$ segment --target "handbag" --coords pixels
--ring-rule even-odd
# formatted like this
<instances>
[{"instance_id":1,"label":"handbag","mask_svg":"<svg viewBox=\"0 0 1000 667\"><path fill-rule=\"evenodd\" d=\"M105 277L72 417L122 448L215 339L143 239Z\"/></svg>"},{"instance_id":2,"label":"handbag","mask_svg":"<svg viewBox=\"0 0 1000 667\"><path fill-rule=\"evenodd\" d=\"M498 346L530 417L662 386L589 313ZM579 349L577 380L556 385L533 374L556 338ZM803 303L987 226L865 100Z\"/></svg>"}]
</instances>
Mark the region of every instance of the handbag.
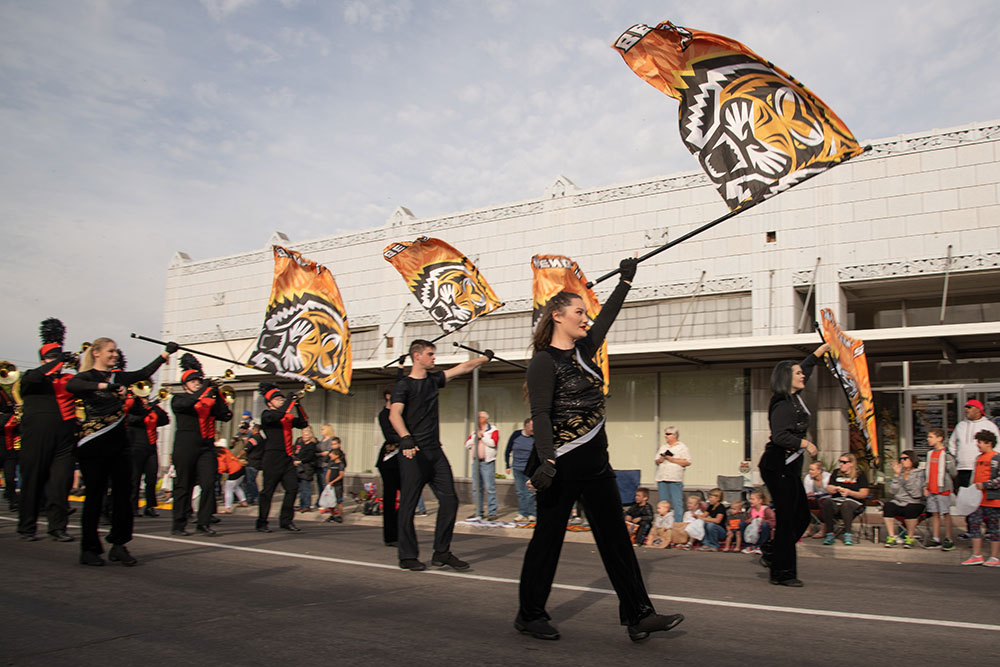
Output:
<instances>
[{"instance_id":1,"label":"handbag","mask_svg":"<svg viewBox=\"0 0 1000 667\"><path fill-rule=\"evenodd\" d=\"M980 505L984 496L983 491L973 486L966 486L959 489L957 494L955 503L951 510L952 516L967 516L976 510Z\"/></svg>"},{"instance_id":2,"label":"handbag","mask_svg":"<svg viewBox=\"0 0 1000 667\"><path fill-rule=\"evenodd\" d=\"M705 522L700 519L696 519L691 522L685 527L685 531L695 540L703 540L705 535Z\"/></svg>"},{"instance_id":3,"label":"handbag","mask_svg":"<svg viewBox=\"0 0 1000 667\"><path fill-rule=\"evenodd\" d=\"M744 531L744 542L747 544L755 544L758 542L760 535L760 530L762 519L758 517L753 519L746 527Z\"/></svg>"}]
</instances>

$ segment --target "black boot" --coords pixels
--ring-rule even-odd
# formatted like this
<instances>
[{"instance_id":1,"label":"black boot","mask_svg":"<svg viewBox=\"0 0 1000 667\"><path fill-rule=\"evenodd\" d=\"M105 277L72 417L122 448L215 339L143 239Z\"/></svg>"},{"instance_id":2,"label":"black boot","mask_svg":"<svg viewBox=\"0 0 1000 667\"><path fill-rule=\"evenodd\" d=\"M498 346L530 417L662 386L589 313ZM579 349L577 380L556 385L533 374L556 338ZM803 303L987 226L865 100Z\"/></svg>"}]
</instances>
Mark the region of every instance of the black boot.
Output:
<instances>
[{"instance_id":1,"label":"black boot","mask_svg":"<svg viewBox=\"0 0 1000 667\"><path fill-rule=\"evenodd\" d=\"M544 617L526 622L519 611L514 623L515 629L524 634L529 634L536 638L546 640L558 640L560 637L559 631Z\"/></svg>"},{"instance_id":2,"label":"black boot","mask_svg":"<svg viewBox=\"0 0 1000 667\"><path fill-rule=\"evenodd\" d=\"M628 626L628 633L631 640L635 642L641 641L647 638L653 632L670 630L684 620L683 614L663 615L653 613L640 620L637 624Z\"/></svg>"},{"instance_id":3,"label":"black boot","mask_svg":"<svg viewBox=\"0 0 1000 667\"><path fill-rule=\"evenodd\" d=\"M130 567L137 565L138 561L128 552L127 548L123 545L116 544L112 546L109 552L108 559L113 562L120 562L123 566Z\"/></svg>"}]
</instances>

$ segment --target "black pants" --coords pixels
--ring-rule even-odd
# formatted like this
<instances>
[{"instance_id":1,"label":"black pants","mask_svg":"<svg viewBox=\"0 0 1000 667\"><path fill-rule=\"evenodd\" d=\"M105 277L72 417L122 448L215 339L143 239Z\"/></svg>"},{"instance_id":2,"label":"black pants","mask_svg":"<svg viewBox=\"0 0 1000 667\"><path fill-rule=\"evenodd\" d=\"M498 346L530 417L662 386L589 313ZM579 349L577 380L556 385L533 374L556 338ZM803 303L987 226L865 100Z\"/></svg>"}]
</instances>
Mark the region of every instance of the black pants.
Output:
<instances>
[{"instance_id":1,"label":"black pants","mask_svg":"<svg viewBox=\"0 0 1000 667\"><path fill-rule=\"evenodd\" d=\"M955 481L955 487L956 491L961 488L969 486L972 479L973 470L958 470Z\"/></svg>"},{"instance_id":2,"label":"black pants","mask_svg":"<svg viewBox=\"0 0 1000 667\"><path fill-rule=\"evenodd\" d=\"M257 527L267 527L268 519L273 495L279 483L283 486L284 496L279 515L279 526L285 527L293 522L295 501L297 496L299 482L297 473L290 457L284 451L265 451L263 459L263 484L258 501L258 512Z\"/></svg>"},{"instance_id":3,"label":"black pants","mask_svg":"<svg viewBox=\"0 0 1000 667\"><path fill-rule=\"evenodd\" d=\"M37 433L38 437L23 437L19 458L21 485L18 532L23 535L35 535L37 528L37 520L41 510L47 514L49 533L66 530L69 506L68 497L73 471L73 452L76 441L76 422L63 421L56 417L52 417L52 423L44 425L42 429L32 429L32 433Z\"/></svg>"},{"instance_id":4,"label":"black pants","mask_svg":"<svg viewBox=\"0 0 1000 667\"><path fill-rule=\"evenodd\" d=\"M434 552L445 553L450 551L458 505L450 463L441 447L421 448L412 459L405 457L402 452L395 457L398 461L401 494L398 516L398 556L400 560L418 558L419 550L414 525L414 513L425 484L429 486L439 502L434 538Z\"/></svg>"},{"instance_id":5,"label":"black pants","mask_svg":"<svg viewBox=\"0 0 1000 667\"><path fill-rule=\"evenodd\" d=\"M18 497L17 486L18 450L3 450L0 454L3 458L4 492L4 496L11 510L16 509L19 501Z\"/></svg>"},{"instance_id":6,"label":"black pants","mask_svg":"<svg viewBox=\"0 0 1000 667\"><path fill-rule=\"evenodd\" d=\"M526 551L521 573L519 592L521 617L528 621L540 618L550 618L545 609L555 575L572 507L578 499L582 499L598 550L608 576L619 598L620 621L624 625L633 625L654 612L643 581L641 571L623 519L621 498L616 479L612 477L584 480L563 479L557 474L551 487L536 493L537 520L531 540Z\"/></svg>"},{"instance_id":7,"label":"black pants","mask_svg":"<svg viewBox=\"0 0 1000 667\"><path fill-rule=\"evenodd\" d=\"M396 505L396 496L400 489L400 477L398 459L402 455L398 453L387 461L380 462L378 469L382 479L382 511L383 539L384 543L396 542L398 538L398 517Z\"/></svg>"},{"instance_id":8,"label":"black pants","mask_svg":"<svg viewBox=\"0 0 1000 667\"><path fill-rule=\"evenodd\" d=\"M124 425L120 423L108 432L77 447L77 456L86 489L86 495L82 513L81 550L99 554L104 551L98 535L98 529L102 507L109 488L111 492L111 529L106 539L110 544L127 544L132 539L133 521L131 502L132 464L130 449Z\"/></svg>"},{"instance_id":9,"label":"black pants","mask_svg":"<svg viewBox=\"0 0 1000 667\"><path fill-rule=\"evenodd\" d=\"M200 486L200 493L196 524L200 526L209 526L216 509L216 500L214 488L217 471L217 460L212 442L209 438L193 442L175 441L172 459L176 474L173 490L173 530L185 530L192 502L193 489L195 485Z\"/></svg>"},{"instance_id":10,"label":"black pants","mask_svg":"<svg viewBox=\"0 0 1000 667\"><path fill-rule=\"evenodd\" d=\"M760 472L773 501L776 518L776 528L772 540L762 547L765 556L770 562L770 577L775 580L784 580L797 578L797 563L796 544L810 523L810 513L804 487L799 473L801 466L791 465L778 470L761 468Z\"/></svg>"},{"instance_id":11,"label":"black pants","mask_svg":"<svg viewBox=\"0 0 1000 667\"><path fill-rule=\"evenodd\" d=\"M146 510L152 510L157 506L156 485L159 468L157 449L155 445L135 445L132 453L133 473L133 484L131 497L133 509L138 511L138 504L140 485L144 480L145 486Z\"/></svg>"}]
</instances>

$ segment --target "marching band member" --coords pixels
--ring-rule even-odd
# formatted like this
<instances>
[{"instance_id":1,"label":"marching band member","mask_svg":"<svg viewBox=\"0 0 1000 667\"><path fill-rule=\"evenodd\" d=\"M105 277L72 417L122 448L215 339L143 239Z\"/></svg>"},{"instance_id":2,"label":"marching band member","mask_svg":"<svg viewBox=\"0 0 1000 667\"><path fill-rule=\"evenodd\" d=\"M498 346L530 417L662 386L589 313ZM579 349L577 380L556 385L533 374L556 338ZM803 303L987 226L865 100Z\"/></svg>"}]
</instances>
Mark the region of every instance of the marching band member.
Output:
<instances>
[{"instance_id":1,"label":"marching band member","mask_svg":"<svg viewBox=\"0 0 1000 667\"><path fill-rule=\"evenodd\" d=\"M18 451L16 444L19 437L19 419L16 413L16 404L13 398L4 390L0 389L0 459L2 463L4 479L4 496L8 503L8 509L12 512L18 511L18 499L16 481L16 473L18 461Z\"/></svg>"},{"instance_id":2,"label":"marching band member","mask_svg":"<svg viewBox=\"0 0 1000 667\"><path fill-rule=\"evenodd\" d=\"M294 447L293 428L304 428L308 426L308 416L296 397L287 399L275 384L264 382L258 386L268 409L261 413L261 427L265 434L263 457L263 484L258 503L259 512L256 527L257 531L266 533L271 532L268 526L268 518L273 494L278 484L282 485L285 493L279 515L279 527L290 532L301 532L293 522L294 506L299 483L292 456Z\"/></svg>"},{"instance_id":3,"label":"marching band member","mask_svg":"<svg viewBox=\"0 0 1000 667\"><path fill-rule=\"evenodd\" d=\"M20 387L23 403L21 423L21 449L19 456L21 479L21 492L18 531L21 540L35 540L38 514L44 507L48 520L48 532L52 539L65 542L75 540L66 531L69 508L68 493L72 479L73 451L76 440L78 425L76 418L75 398L67 389L67 383L73 376L62 371L72 355L63 353L62 346L65 336L65 327L59 319L49 318L41 323L40 331L43 344L38 352L43 365L27 371L20 378Z\"/></svg>"},{"instance_id":4,"label":"marching band member","mask_svg":"<svg viewBox=\"0 0 1000 667\"><path fill-rule=\"evenodd\" d=\"M201 488L196 523L197 532L210 536L218 535L211 525L216 506L214 489L217 465L215 450L216 421L229 422L232 418L232 413L216 385L205 380L200 362L190 353L181 356L181 382L185 393L173 395L171 407L176 419L176 428L172 458L176 474L173 487L173 534L185 536L190 535L186 528L195 483Z\"/></svg>"},{"instance_id":5,"label":"marching band member","mask_svg":"<svg viewBox=\"0 0 1000 667\"><path fill-rule=\"evenodd\" d=\"M112 512L111 529L105 540L112 545L108 559L126 566L133 566L138 563L125 546L132 538L133 518L131 507L132 466L126 425L124 400L127 386L150 377L177 348L176 343L168 343L163 352L139 371L126 372L116 368L119 353L114 340L102 337L96 339L80 360L80 372L67 382L67 389L83 401L85 416L76 453L86 489L82 518L81 564L99 566L105 563L100 554L104 552L97 533L102 504L110 481Z\"/></svg>"},{"instance_id":6,"label":"marching band member","mask_svg":"<svg viewBox=\"0 0 1000 667\"><path fill-rule=\"evenodd\" d=\"M133 484L131 497L134 517L140 515L138 504L140 483L145 480L145 497L146 503L143 515L150 517L160 516L157 511L156 484L159 468L159 463L157 447L158 435L157 428L170 423L169 415L156 403L147 401L143 396L134 396L128 414L128 432L132 448L133 476Z\"/></svg>"}]
</instances>

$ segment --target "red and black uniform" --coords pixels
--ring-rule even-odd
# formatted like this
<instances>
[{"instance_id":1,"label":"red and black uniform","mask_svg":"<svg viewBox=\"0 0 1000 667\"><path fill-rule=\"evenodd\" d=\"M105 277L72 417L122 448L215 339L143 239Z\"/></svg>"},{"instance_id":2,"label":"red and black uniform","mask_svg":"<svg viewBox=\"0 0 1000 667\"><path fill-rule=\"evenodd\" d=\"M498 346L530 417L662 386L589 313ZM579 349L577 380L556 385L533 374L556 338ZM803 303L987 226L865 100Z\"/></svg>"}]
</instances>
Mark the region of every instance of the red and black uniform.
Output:
<instances>
[{"instance_id":1,"label":"red and black uniform","mask_svg":"<svg viewBox=\"0 0 1000 667\"><path fill-rule=\"evenodd\" d=\"M256 526L259 530L266 528L273 494L280 482L285 492L279 515L279 526L285 528L292 524L294 513L293 509L298 489L298 476L293 462L294 442L292 429L308 427L308 416L297 400L291 400L279 409L264 410L261 417L261 428L265 435L262 467L263 471L263 485L258 502L259 512Z\"/></svg>"},{"instance_id":2,"label":"red and black uniform","mask_svg":"<svg viewBox=\"0 0 1000 667\"><path fill-rule=\"evenodd\" d=\"M2 462L5 487L4 494L10 511L18 511L18 501L16 481L16 477L20 431L19 420L15 415L15 404L5 391L0 390L0 462Z\"/></svg>"},{"instance_id":3,"label":"red and black uniform","mask_svg":"<svg viewBox=\"0 0 1000 667\"><path fill-rule=\"evenodd\" d=\"M63 372L63 362L57 359L25 372L20 379L20 390L23 402L21 422L21 449L18 460L21 476L21 496L18 532L23 537L33 536L36 532L38 515L44 508L48 519L48 530L50 534L65 532L69 507L68 494L72 482L73 452L77 437L78 427L75 411L75 398L67 389L67 384L74 376Z\"/></svg>"},{"instance_id":4,"label":"red and black uniform","mask_svg":"<svg viewBox=\"0 0 1000 667\"><path fill-rule=\"evenodd\" d=\"M140 483L145 480L146 515L154 515L156 504L156 484L159 468L157 445L157 428L169 424L170 420L166 412L157 405L152 405L141 397L131 397L131 401L127 408L127 422L129 439L132 447L133 481L131 500L134 514L138 516L138 500Z\"/></svg>"},{"instance_id":5,"label":"red and black uniform","mask_svg":"<svg viewBox=\"0 0 1000 667\"><path fill-rule=\"evenodd\" d=\"M196 393L174 394L171 404L176 426L172 459L176 474L173 489L173 531L184 531L190 511L194 486L198 485L201 489L196 525L208 528L217 507L214 490L217 465L215 450L216 421L227 422L232 419L232 412L214 385L207 384Z\"/></svg>"}]
</instances>

